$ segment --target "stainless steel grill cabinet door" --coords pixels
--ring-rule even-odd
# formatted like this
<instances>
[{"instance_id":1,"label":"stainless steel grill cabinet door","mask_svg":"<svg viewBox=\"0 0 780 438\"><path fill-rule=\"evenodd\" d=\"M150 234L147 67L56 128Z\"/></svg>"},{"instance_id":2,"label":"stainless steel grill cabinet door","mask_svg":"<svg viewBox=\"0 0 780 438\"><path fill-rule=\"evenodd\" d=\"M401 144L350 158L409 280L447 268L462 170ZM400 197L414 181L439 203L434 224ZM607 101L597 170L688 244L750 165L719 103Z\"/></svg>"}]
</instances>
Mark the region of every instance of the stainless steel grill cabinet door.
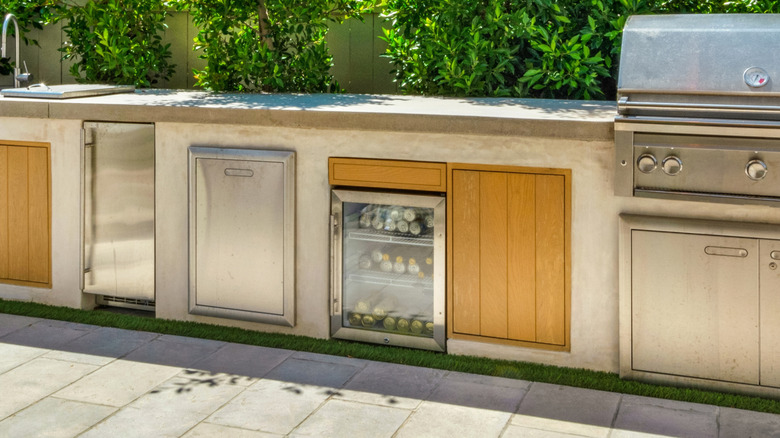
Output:
<instances>
[{"instance_id":1,"label":"stainless steel grill cabinet door","mask_svg":"<svg viewBox=\"0 0 780 438\"><path fill-rule=\"evenodd\" d=\"M294 152L281 151L190 147L190 313L290 326L294 326Z\"/></svg>"},{"instance_id":2,"label":"stainless steel grill cabinet door","mask_svg":"<svg viewBox=\"0 0 780 438\"><path fill-rule=\"evenodd\" d=\"M84 126L83 239L83 292L110 297L121 297L120 302L152 302L155 298L154 275L155 271L154 260L154 124L86 122Z\"/></svg>"}]
</instances>

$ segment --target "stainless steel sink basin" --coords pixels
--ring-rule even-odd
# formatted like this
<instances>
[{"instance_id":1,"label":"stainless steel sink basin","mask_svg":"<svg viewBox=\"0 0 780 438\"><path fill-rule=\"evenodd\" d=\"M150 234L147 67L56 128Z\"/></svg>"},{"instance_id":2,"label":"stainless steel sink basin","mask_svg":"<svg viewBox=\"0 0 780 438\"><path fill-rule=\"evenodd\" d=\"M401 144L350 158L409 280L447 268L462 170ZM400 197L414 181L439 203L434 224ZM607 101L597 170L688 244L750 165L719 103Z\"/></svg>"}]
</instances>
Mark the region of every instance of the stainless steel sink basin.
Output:
<instances>
[{"instance_id":1,"label":"stainless steel sink basin","mask_svg":"<svg viewBox=\"0 0 780 438\"><path fill-rule=\"evenodd\" d=\"M133 85L112 85L90 84L77 84L55 85L48 86L43 84L36 84L23 88L15 88L0 90L0 94L6 97L37 98L54 99L61 99L96 96L101 95L132 92L136 89Z\"/></svg>"}]
</instances>

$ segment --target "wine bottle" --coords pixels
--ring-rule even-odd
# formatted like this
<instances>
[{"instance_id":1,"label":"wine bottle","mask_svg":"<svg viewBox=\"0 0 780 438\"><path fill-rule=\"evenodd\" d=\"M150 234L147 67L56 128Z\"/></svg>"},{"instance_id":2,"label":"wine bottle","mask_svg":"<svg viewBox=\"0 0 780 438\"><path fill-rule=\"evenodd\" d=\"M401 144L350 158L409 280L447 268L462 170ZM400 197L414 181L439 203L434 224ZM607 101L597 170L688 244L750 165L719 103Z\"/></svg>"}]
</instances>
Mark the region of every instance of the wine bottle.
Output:
<instances>
[{"instance_id":1,"label":"wine bottle","mask_svg":"<svg viewBox=\"0 0 780 438\"><path fill-rule=\"evenodd\" d=\"M419 314L419 310L415 309L409 309L403 313L397 320L396 326L398 331L408 332L411 328L411 324L414 320L414 317Z\"/></svg>"},{"instance_id":2,"label":"wine bottle","mask_svg":"<svg viewBox=\"0 0 780 438\"><path fill-rule=\"evenodd\" d=\"M385 221L383 231L392 232L396 231L396 221L392 220L391 218L387 218Z\"/></svg>"},{"instance_id":3,"label":"wine bottle","mask_svg":"<svg viewBox=\"0 0 780 438\"><path fill-rule=\"evenodd\" d=\"M362 325L362 315L358 313L354 312L349 312L348 315L348 321L351 326L358 326Z\"/></svg>"},{"instance_id":4,"label":"wine bottle","mask_svg":"<svg viewBox=\"0 0 780 438\"><path fill-rule=\"evenodd\" d=\"M367 228L371 227L372 219L372 214L368 212L364 213L362 213L359 220L359 227L362 228Z\"/></svg>"},{"instance_id":5,"label":"wine bottle","mask_svg":"<svg viewBox=\"0 0 780 438\"><path fill-rule=\"evenodd\" d=\"M394 316L388 315L382 320L383 326L385 329L391 331L396 330L396 326L397 318Z\"/></svg>"},{"instance_id":6,"label":"wine bottle","mask_svg":"<svg viewBox=\"0 0 780 438\"><path fill-rule=\"evenodd\" d=\"M408 260L407 271L409 274L416 275L420 272L420 267L417 263L415 258L410 257Z\"/></svg>"},{"instance_id":7,"label":"wine bottle","mask_svg":"<svg viewBox=\"0 0 780 438\"><path fill-rule=\"evenodd\" d=\"M360 256L358 265L360 269L362 269L366 270L371 268L372 264L372 259L371 255L367 254L364 254Z\"/></svg>"},{"instance_id":8,"label":"wine bottle","mask_svg":"<svg viewBox=\"0 0 780 438\"><path fill-rule=\"evenodd\" d=\"M393 271L397 274L401 274L405 273L406 269L406 265L404 263L404 258L401 256L397 256L393 265Z\"/></svg>"},{"instance_id":9,"label":"wine bottle","mask_svg":"<svg viewBox=\"0 0 780 438\"><path fill-rule=\"evenodd\" d=\"M372 327L375 325L376 321L372 315L370 314L366 314L368 315L363 315L361 323L362 323L362 326L367 328Z\"/></svg>"},{"instance_id":10,"label":"wine bottle","mask_svg":"<svg viewBox=\"0 0 780 438\"><path fill-rule=\"evenodd\" d=\"M371 258L373 262L378 264L382 261L383 257L383 252L379 249L373 249L371 253Z\"/></svg>"},{"instance_id":11,"label":"wine bottle","mask_svg":"<svg viewBox=\"0 0 780 438\"><path fill-rule=\"evenodd\" d=\"M380 207L377 207L374 212L374 216L373 216L371 224L374 229L379 230L383 229L385 223L384 214L384 209Z\"/></svg>"},{"instance_id":12,"label":"wine bottle","mask_svg":"<svg viewBox=\"0 0 780 438\"><path fill-rule=\"evenodd\" d=\"M420 334L423 332L424 326L424 322L418 319L413 319L410 324L410 331L415 334Z\"/></svg>"},{"instance_id":13,"label":"wine bottle","mask_svg":"<svg viewBox=\"0 0 780 438\"><path fill-rule=\"evenodd\" d=\"M402 219L396 222L396 229L398 233L400 233L405 234L409 232L409 222L406 221Z\"/></svg>"},{"instance_id":14,"label":"wine bottle","mask_svg":"<svg viewBox=\"0 0 780 438\"><path fill-rule=\"evenodd\" d=\"M424 224L427 229L431 229L434 228L434 215L432 214L428 214L424 216Z\"/></svg>"},{"instance_id":15,"label":"wine bottle","mask_svg":"<svg viewBox=\"0 0 780 438\"><path fill-rule=\"evenodd\" d=\"M397 305L397 298L393 295L386 295L372 308L372 314L375 320L379 321L385 319L389 313L395 309Z\"/></svg>"},{"instance_id":16,"label":"wine bottle","mask_svg":"<svg viewBox=\"0 0 780 438\"><path fill-rule=\"evenodd\" d=\"M373 307L379 296L379 292L374 292L366 295L357 301L354 307L354 312L362 314L370 314Z\"/></svg>"},{"instance_id":17,"label":"wine bottle","mask_svg":"<svg viewBox=\"0 0 780 438\"><path fill-rule=\"evenodd\" d=\"M415 208L409 207L410 208L406 208L403 212L403 219L408 222L410 222L414 221L417 217L418 216L417 212Z\"/></svg>"},{"instance_id":18,"label":"wine bottle","mask_svg":"<svg viewBox=\"0 0 780 438\"><path fill-rule=\"evenodd\" d=\"M421 221L416 220L414 221L409 223L409 233L415 236L417 236L423 233L424 229L424 227Z\"/></svg>"},{"instance_id":19,"label":"wine bottle","mask_svg":"<svg viewBox=\"0 0 780 438\"><path fill-rule=\"evenodd\" d=\"M394 206L390 208L389 212L388 217L394 221L397 221L403 218L403 209L398 206Z\"/></svg>"}]
</instances>

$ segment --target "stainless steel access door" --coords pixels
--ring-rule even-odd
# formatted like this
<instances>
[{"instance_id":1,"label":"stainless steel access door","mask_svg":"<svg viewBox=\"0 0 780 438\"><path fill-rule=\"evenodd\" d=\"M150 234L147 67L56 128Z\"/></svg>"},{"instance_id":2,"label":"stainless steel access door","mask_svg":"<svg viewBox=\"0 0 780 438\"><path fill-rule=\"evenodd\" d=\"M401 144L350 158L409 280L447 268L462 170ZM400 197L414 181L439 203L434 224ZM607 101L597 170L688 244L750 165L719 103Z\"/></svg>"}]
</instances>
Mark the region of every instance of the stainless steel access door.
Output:
<instances>
[{"instance_id":1,"label":"stainless steel access door","mask_svg":"<svg viewBox=\"0 0 780 438\"><path fill-rule=\"evenodd\" d=\"M155 297L154 278L154 124L85 122L83 134L84 141L83 154L84 161L83 226L83 292L140 301L153 301Z\"/></svg>"},{"instance_id":2,"label":"stainless steel access door","mask_svg":"<svg viewBox=\"0 0 780 438\"><path fill-rule=\"evenodd\" d=\"M632 369L641 371L759 385L759 239L643 230L632 230L631 235L631 281Z\"/></svg>"},{"instance_id":3,"label":"stainless steel access door","mask_svg":"<svg viewBox=\"0 0 780 438\"><path fill-rule=\"evenodd\" d=\"M295 182L294 152L261 150L190 147L190 313L290 326L294 326L295 308L294 240L295 226Z\"/></svg>"},{"instance_id":4,"label":"stainless steel access door","mask_svg":"<svg viewBox=\"0 0 780 438\"><path fill-rule=\"evenodd\" d=\"M780 387L780 241L774 240L760 240L759 268L760 274L760 289L761 355L760 374L761 385Z\"/></svg>"}]
</instances>

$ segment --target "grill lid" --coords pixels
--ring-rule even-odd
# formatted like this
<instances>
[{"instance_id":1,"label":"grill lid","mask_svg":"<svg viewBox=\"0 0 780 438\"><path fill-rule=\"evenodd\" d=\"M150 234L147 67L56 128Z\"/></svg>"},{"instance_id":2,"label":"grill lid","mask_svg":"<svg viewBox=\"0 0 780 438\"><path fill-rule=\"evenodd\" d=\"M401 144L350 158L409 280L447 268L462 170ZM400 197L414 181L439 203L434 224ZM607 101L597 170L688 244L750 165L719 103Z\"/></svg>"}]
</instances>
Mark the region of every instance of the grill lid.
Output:
<instances>
[{"instance_id":1,"label":"grill lid","mask_svg":"<svg viewBox=\"0 0 780 438\"><path fill-rule=\"evenodd\" d=\"M624 27L618 84L618 101L620 114L633 114L680 115L675 113L694 111L705 117L760 118L780 119L780 57L777 52L780 45L780 14L694 14L686 15L631 16Z\"/></svg>"}]
</instances>

